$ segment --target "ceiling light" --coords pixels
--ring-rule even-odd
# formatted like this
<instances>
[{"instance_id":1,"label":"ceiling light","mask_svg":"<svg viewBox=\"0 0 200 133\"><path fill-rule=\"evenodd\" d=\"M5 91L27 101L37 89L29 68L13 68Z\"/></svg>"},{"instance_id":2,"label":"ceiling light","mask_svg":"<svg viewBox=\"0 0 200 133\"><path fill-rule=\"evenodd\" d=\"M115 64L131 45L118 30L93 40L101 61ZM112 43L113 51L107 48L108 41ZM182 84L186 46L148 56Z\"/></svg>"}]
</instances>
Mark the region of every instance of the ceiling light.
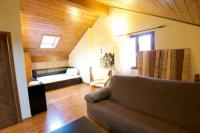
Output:
<instances>
[{"instance_id":1,"label":"ceiling light","mask_svg":"<svg viewBox=\"0 0 200 133\"><path fill-rule=\"evenodd\" d=\"M69 10L71 10L71 14L74 16L78 16L79 14L79 9L74 7Z\"/></svg>"},{"instance_id":2,"label":"ceiling light","mask_svg":"<svg viewBox=\"0 0 200 133\"><path fill-rule=\"evenodd\" d=\"M60 37L48 36L43 36L42 41L40 47L41 48L55 48L57 45L60 39Z\"/></svg>"},{"instance_id":3,"label":"ceiling light","mask_svg":"<svg viewBox=\"0 0 200 133\"><path fill-rule=\"evenodd\" d=\"M79 19L80 15L80 10L78 8L74 7L70 7L69 9L68 7L68 12L73 20L77 21Z\"/></svg>"}]
</instances>

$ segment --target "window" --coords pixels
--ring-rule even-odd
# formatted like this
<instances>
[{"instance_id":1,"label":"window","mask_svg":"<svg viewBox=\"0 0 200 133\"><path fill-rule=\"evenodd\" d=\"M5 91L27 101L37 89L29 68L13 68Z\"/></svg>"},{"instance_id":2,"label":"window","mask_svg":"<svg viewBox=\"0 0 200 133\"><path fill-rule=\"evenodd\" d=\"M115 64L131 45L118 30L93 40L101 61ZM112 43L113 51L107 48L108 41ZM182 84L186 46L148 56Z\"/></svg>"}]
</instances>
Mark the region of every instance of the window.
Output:
<instances>
[{"instance_id":1,"label":"window","mask_svg":"<svg viewBox=\"0 0 200 133\"><path fill-rule=\"evenodd\" d=\"M57 45L60 39L60 37L48 36L43 36L40 48L55 48Z\"/></svg>"},{"instance_id":2,"label":"window","mask_svg":"<svg viewBox=\"0 0 200 133\"><path fill-rule=\"evenodd\" d=\"M147 32L149 33L145 33L131 36L130 38L131 42L130 42L132 46L130 47L132 54L135 59L133 60L132 61L132 67L136 67L137 66L136 63L136 54L141 51L146 51L155 49L154 48L154 32Z\"/></svg>"}]
</instances>

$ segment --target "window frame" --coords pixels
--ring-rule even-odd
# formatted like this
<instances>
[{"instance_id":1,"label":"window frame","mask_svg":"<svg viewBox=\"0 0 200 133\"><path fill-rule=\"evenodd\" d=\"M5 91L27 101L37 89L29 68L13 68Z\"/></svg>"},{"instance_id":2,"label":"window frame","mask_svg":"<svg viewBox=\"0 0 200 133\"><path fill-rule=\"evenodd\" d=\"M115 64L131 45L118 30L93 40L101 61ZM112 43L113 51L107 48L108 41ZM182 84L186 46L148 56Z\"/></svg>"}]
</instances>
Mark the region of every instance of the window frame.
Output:
<instances>
[{"instance_id":1,"label":"window frame","mask_svg":"<svg viewBox=\"0 0 200 133\"><path fill-rule=\"evenodd\" d=\"M137 53L140 52L139 49L140 45L139 47L139 38L140 36L149 35L149 33L152 37L151 42L151 50L154 50L155 48L155 32L153 31L149 31L151 32L147 32L138 34L130 35L130 38L136 38L136 52L135 50L136 54L136 66L132 66L131 69L137 69L138 68L137 59Z\"/></svg>"},{"instance_id":2,"label":"window frame","mask_svg":"<svg viewBox=\"0 0 200 133\"><path fill-rule=\"evenodd\" d=\"M58 44L60 40L60 37L56 36L52 36L44 35L42 38L40 46L40 49L55 49ZM53 39L51 38L55 39L50 43L48 42L47 44L45 41L45 39Z\"/></svg>"}]
</instances>

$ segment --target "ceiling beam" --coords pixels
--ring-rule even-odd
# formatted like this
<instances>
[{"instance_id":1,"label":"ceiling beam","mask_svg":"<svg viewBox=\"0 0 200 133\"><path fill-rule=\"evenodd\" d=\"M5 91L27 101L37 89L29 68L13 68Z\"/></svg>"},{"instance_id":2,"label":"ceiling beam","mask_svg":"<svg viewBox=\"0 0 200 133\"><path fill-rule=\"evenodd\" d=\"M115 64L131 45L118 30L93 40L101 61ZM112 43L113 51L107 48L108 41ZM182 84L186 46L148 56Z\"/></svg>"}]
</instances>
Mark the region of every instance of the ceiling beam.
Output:
<instances>
[{"instance_id":1,"label":"ceiling beam","mask_svg":"<svg viewBox=\"0 0 200 133\"><path fill-rule=\"evenodd\" d=\"M79 8L85 9L91 11L100 16L107 16L109 13L109 7L103 4L98 2L95 0L66 0L67 2Z\"/></svg>"}]
</instances>

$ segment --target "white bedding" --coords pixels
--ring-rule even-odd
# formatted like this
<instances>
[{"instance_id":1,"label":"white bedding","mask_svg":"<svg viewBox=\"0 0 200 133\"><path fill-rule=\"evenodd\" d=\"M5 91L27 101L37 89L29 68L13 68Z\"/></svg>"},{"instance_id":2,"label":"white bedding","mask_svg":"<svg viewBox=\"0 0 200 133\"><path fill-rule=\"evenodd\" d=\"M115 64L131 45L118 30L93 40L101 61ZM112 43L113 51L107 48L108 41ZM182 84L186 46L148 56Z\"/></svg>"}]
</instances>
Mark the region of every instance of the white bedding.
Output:
<instances>
[{"instance_id":1,"label":"white bedding","mask_svg":"<svg viewBox=\"0 0 200 133\"><path fill-rule=\"evenodd\" d=\"M38 77L37 80L44 84L53 83L60 81L69 80L70 79L79 78L80 76L81 75L76 75L72 76L66 75L64 72L63 74L51 75L42 77Z\"/></svg>"}]
</instances>

